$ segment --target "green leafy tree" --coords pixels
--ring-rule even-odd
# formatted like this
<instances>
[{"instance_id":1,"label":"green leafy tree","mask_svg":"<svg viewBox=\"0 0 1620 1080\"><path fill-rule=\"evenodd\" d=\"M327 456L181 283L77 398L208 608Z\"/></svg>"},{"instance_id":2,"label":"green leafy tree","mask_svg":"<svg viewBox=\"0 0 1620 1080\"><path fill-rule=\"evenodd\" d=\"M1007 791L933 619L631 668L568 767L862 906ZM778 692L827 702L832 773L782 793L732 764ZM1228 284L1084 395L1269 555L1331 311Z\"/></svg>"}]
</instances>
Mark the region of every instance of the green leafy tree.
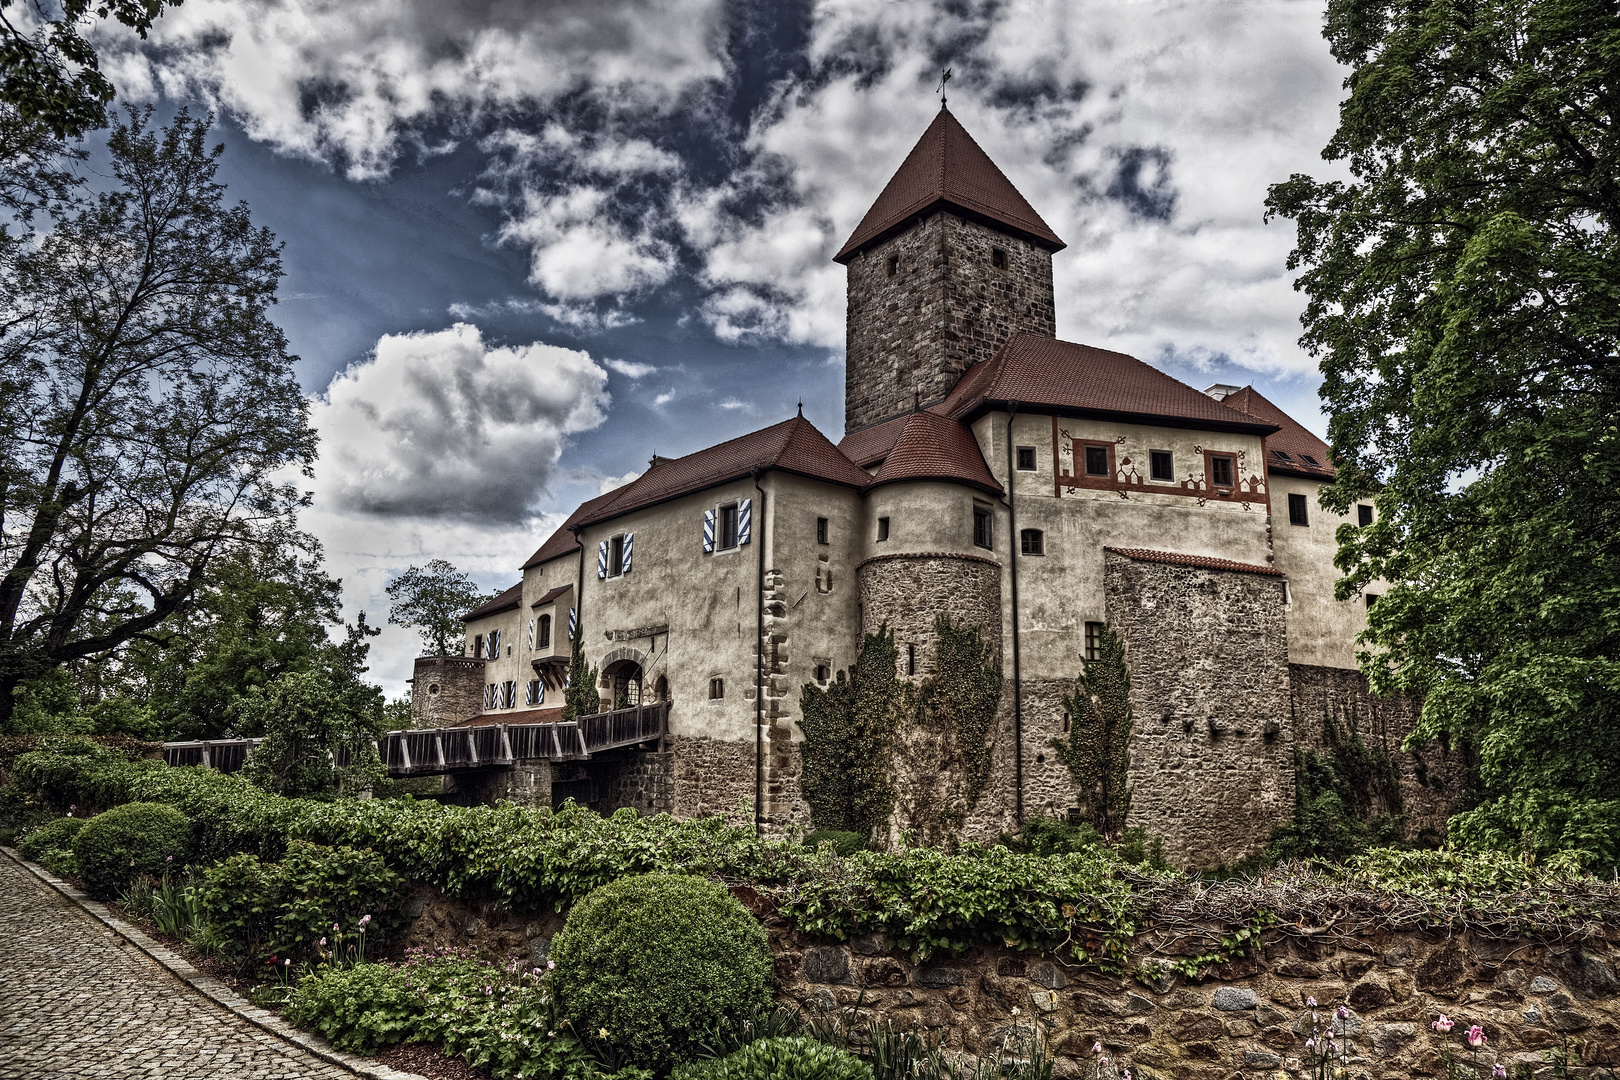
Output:
<instances>
[{"instance_id":1,"label":"green leafy tree","mask_svg":"<svg viewBox=\"0 0 1620 1080\"><path fill-rule=\"evenodd\" d=\"M1409 746L1440 736L1477 747L1479 803L1450 822L1451 835L1471 844L1535 852L1585 849L1604 867L1620 864L1620 332L1620 14L1612 0L1331 0L1324 32L1336 57L1351 68L1340 125L1323 156L1344 163L1353 180L1324 182L1297 175L1271 189L1268 207L1297 222L1297 287L1308 295L1302 343L1321 360L1337 476L1323 502L1338 511L1370 499L1378 510L1373 525L1340 530L1341 600L1369 589L1383 593L1370 613L1362 663L1377 689L1422 695L1425 706Z\"/></svg>"},{"instance_id":2,"label":"green leafy tree","mask_svg":"<svg viewBox=\"0 0 1620 1080\"><path fill-rule=\"evenodd\" d=\"M110 175L103 191L76 195L39 240L0 264L0 368L6 380L0 427L0 731L8 722L17 685L59 666L106 654L157 627L190 602L214 561L235 550L275 545L292 521L301 497L282 470L313 463L315 438L282 331L268 318L281 274L279 246L267 230L254 227L245 205L227 206L216 175L221 148L206 145L208 119L194 120L183 110L166 129L151 130L149 112L132 112L109 135Z\"/></svg>"},{"instance_id":3,"label":"green leafy tree","mask_svg":"<svg viewBox=\"0 0 1620 1080\"><path fill-rule=\"evenodd\" d=\"M1074 779L1076 799L1099 834L1109 841L1117 840L1124 828L1130 801L1128 781L1129 749L1133 719L1129 695L1130 683L1123 642L1111 627L1104 627L1097 659L1085 659L1074 693L1064 697L1063 704L1070 721L1068 737L1052 739L1052 745Z\"/></svg>"},{"instance_id":4,"label":"green leafy tree","mask_svg":"<svg viewBox=\"0 0 1620 1080\"><path fill-rule=\"evenodd\" d=\"M122 24L144 39L165 6L179 6L180 0L58 0L56 18L48 18L44 4L0 0L0 102L15 110L24 122L41 127L59 139L79 136L106 124L106 105L114 99L114 88L100 71L96 52L83 31L103 19Z\"/></svg>"},{"instance_id":5,"label":"green leafy tree","mask_svg":"<svg viewBox=\"0 0 1620 1080\"><path fill-rule=\"evenodd\" d=\"M389 623L417 628L422 636L425 655L448 655L452 650L451 642L455 642L455 652L460 654L463 629L462 616L485 598L467 575L462 573L446 560L434 559L422 568L411 566L385 588L391 600Z\"/></svg>"},{"instance_id":6,"label":"green leafy tree","mask_svg":"<svg viewBox=\"0 0 1620 1080\"><path fill-rule=\"evenodd\" d=\"M588 664L583 653L583 621L576 625L571 647L570 663L564 695L563 720L572 720L582 716L597 714L602 710L598 688L599 672L595 667Z\"/></svg>"}]
</instances>

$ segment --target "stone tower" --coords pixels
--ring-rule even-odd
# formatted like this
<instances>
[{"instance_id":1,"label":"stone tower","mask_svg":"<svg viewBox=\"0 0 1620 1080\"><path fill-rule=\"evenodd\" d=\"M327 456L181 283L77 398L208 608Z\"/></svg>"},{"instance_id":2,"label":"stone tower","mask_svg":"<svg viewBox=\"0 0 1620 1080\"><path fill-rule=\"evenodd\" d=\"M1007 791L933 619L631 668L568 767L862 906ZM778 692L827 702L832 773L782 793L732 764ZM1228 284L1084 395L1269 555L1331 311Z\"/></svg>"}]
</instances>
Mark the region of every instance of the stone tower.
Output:
<instances>
[{"instance_id":1,"label":"stone tower","mask_svg":"<svg viewBox=\"0 0 1620 1080\"><path fill-rule=\"evenodd\" d=\"M846 432L944 397L968 367L991 356L1017 331L1056 337L1051 255L1065 246L947 109L942 108L834 260L847 266Z\"/></svg>"}]
</instances>

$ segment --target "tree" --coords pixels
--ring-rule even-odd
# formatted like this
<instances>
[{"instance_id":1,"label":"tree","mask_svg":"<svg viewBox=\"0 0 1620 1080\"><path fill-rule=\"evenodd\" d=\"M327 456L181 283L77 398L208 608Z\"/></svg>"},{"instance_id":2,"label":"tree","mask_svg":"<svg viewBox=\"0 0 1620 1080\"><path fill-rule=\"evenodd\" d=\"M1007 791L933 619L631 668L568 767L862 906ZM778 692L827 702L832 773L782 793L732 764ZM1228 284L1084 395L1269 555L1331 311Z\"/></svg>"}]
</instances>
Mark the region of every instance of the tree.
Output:
<instances>
[{"instance_id":1,"label":"tree","mask_svg":"<svg viewBox=\"0 0 1620 1080\"><path fill-rule=\"evenodd\" d=\"M1130 683L1123 642L1111 627L1104 627L1096 659L1085 658L1074 694L1064 696L1063 705L1069 720L1069 737L1052 739L1052 744L1074 779L1077 800L1098 833L1106 840L1117 840L1125 826L1131 797L1128 785L1129 751L1133 721L1129 692Z\"/></svg>"},{"instance_id":2,"label":"tree","mask_svg":"<svg viewBox=\"0 0 1620 1080\"><path fill-rule=\"evenodd\" d=\"M564 694L563 721L572 720L601 711L598 687L599 672L595 667L588 664L583 653L583 624L581 620L573 629L569 670Z\"/></svg>"},{"instance_id":3,"label":"tree","mask_svg":"<svg viewBox=\"0 0 1620 1080\"><path fill-rule=\"evenodd\" d=\"M1478 747L1479 804L1451 820L1451 835L1473 844L1532 851L1585 850L1606 868L1620 863L1620 335L1620 16L1612 0L1330 0L1325 33L1337 58L1352 68L1339 127L1323 156L1346 163L1353 181L1319 182L1299 174L1271 189L1268 211L1297 221L1298 244L1289 262L1308 297L1302 343L1321 360L1337 478L1322 500L1337 511L1370 499L1378 511L1372 526L1340 528L1341 600L1371 588L1382 593L1370 615L1361 663L1377 689L1422 695L1423 713L1409 746L1443 735Z\"/></svg>"},{"instance_id":4,"label":"tree","mask_svg":"<svg viewBox=\"0 0 1620 1080\"><path fill-rule=\"evenodd\" d=\"M189 602L215 560L237 550L274 546L291 526L300 495L277 474L291 465L310 472L316 443L283 334L268 317L281 274L279 247L268 230L253 227L246 205L227 206L215 177L221 148L205 145L210 119L193 120L184 110L162 131L151 130L149 112L131 111L109 136L111 181L104 192L79 195L53 212L54 228L0 269L0 367L7 381L0 421L0 729L9 715L16 685L62 664L109 652L159 625Z\"/></svg>"},{"instance_id":5,"label":"tree","mask_svg":"<svg viewBox=\"0 0 1620 1080\"><path fill-rule=\"evenodd\" d=\"M451 641L459 642L463 632L462 616L484 598L477 586L447 560L434 559L424 568L412 566L387 585L386 590L392 602L388 619L391 624L417 628L422 636L425 655L448 655Z\"/></svg>"},{"instance_id":6,"label":"tree","mask_svg":"<svg viewBox=\"0 0 1620 1080\"><path fill-rule=\"evenodd\" d=\"M59 0L59 19L45 18L43 4L16 5L23 13L19 19L12 0L0 0L0 102L16 111L23 123L39 126L58 139L78 137L106 124L106 105L114 99L114 88L100 72L96 52L80 30L94 19L114 19L144 39L164 6L179 6L180 0Z\"/></svg>"}]
</instances>

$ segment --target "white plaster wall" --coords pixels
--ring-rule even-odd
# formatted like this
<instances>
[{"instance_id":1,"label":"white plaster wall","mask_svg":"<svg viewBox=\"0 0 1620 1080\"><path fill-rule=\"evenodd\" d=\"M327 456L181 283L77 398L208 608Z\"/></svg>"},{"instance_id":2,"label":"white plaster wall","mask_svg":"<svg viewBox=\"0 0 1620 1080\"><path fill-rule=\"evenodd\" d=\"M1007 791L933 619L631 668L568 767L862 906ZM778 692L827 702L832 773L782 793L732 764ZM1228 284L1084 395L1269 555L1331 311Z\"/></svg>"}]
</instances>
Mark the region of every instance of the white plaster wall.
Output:
<instances>
[{"instance_id":1,"label":"white plaster wall","mask_svg":"<svg viewBox=\"0 0 1620 1080\"><path fill-rule=\"evenodd\" d=\"M1349 515L1339 515L1320 506L1319 493L1326 485L1313 479L1277 475L1273 477L1275 566L1287 575L1292 603L1286 608L1289 662L1340 668L1356 668L1354 639L1366 626L1365 593L1344 601L1334 600L1334 584L1341 575L1332 563L1337 550L1336 532L1341 525L1356 523L1354 506ZM1288 514L1288 493L1306 495L1309 523L1305 526L1291 525ZM1368 591L1375 594L1382 590L1375 584Z\"/></svg>"}]
</instances>

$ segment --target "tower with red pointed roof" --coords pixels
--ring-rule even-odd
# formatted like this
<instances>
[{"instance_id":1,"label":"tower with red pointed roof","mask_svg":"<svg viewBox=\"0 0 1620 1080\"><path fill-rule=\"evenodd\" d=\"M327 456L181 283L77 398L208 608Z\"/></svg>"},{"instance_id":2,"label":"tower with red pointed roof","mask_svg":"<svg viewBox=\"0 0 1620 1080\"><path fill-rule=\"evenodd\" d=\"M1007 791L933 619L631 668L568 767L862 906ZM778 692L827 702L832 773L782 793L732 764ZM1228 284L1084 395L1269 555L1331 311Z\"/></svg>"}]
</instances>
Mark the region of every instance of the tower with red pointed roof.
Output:
<instances>
[{"instance_id":1,"label":"tower with red pointed roof","mask_svg":"<svg viewBox=\"0 0 1620 1080\"><path fill-rule=\"evenodd\" d=\"M1056 336L1051 256L1065 245L948 110L942 108L834 259L847 267L846 431L853 431L946 396L966 369L991 357L1017 332Z\"/></svg>"}]
</instances>

